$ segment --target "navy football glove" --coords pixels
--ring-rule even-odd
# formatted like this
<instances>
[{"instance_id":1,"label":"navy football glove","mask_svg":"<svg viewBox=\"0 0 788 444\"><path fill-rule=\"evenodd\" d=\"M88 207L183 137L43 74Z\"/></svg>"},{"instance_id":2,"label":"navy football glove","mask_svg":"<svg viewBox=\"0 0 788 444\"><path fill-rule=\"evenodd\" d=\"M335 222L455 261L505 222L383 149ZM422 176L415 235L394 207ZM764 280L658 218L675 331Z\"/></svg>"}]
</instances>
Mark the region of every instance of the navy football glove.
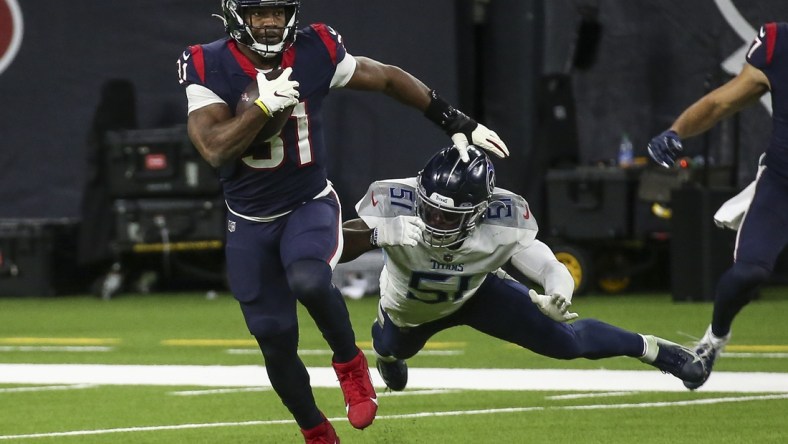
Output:
<instances>
[{"instance_id":1,"label":"navy football glove","mask_svg":"<svg viewBox=\"0 0 788 444\"><path fill-rule=\"evenodd\" d=\"M673 165L683 149L681 140L675 131L667 130L652 139L648 145L648 151L652 159L663 167L668 168Z\"/></svg>"}]
</instances>

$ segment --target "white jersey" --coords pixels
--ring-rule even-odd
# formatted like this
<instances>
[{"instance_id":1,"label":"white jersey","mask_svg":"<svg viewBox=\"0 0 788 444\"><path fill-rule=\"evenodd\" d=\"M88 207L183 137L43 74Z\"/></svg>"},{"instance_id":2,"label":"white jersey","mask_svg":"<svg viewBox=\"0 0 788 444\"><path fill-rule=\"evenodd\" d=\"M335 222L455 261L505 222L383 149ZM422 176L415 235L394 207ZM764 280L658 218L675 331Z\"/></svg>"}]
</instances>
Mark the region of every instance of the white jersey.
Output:
<instances>
[{"instance_id":1,"label":"white jersey","mask_svg":"<svg viewBox=\"0 0 788 444\"><path fill-rule=\"evenodd\" d=\"M467 239L456 249L431 247L421 240L415 247L405 246L385 246L385 263L380 278L381 306L396 325L402 327L415 326L444 317L456 311L473 296L489 273L496 271L508 261L514 254L530 245L536 237L538 226L524 198L504 189L496 188L493 194L493 202L487 211L486 216ZM406 215L415 215L416 177L373 182L365 196L356 205L357 214L372 228L378 226L383 219Z\"/></svg>"}]
</instances>

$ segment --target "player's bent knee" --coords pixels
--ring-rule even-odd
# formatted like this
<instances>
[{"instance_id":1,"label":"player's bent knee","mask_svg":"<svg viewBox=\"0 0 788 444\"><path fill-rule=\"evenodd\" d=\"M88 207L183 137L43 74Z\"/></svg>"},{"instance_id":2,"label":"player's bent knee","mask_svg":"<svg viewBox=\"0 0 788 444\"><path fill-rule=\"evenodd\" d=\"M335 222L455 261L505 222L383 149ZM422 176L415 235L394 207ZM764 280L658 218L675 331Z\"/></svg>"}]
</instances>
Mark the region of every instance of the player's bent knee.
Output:
<instances>
[{"instance_id":1,"label":"player's bent knee","mask_svg":"<svg viewBox=\"0 0 788 444\"><path fill-rule=\"evenodd\" d=\"M298 328L289 328L276 334L258 335L254 336L266 360L273 359L280 359L297 353L298 341Z\"/></svg>"},{"instance_id":2,"label":"player's bent knee","mask_svg":"<svg viewBox=\"0 0 788 444\"><path fill-rule=\"evenodd\" d=\"M763 266L751 263L745 263L737 262L732 266L729 278L742 285L747 287L761 284L767 281L771 274L772 271Z\"/></svg>"},{"instance_id":3,"label":"player's bent knee","mask_svg":"<svg viewBox=\"0 0 788 444\"><path fill-rule=\"evenodd\" d=\"M331 286L331 270L329 265L324 262L315 260L306 260L296 262L290 265L287 270L287 277L289 286L292 292L302 301L307 301L317 298L325 297L330 290Z\"/></svg>"},{"instance_id":4,"label":"player's bent knee","mask_svg":"<svg viewBox=\"0 0 788 444\"><path fill-rule=\"evenodd\" d=\"M297 322L295 316L291 317L277 316L266 316L255 313L250 313L244 312L244 314L248 330L255 338L267 338L279 336L291 331L297 331Z\"/></svg>"}]
</instances>

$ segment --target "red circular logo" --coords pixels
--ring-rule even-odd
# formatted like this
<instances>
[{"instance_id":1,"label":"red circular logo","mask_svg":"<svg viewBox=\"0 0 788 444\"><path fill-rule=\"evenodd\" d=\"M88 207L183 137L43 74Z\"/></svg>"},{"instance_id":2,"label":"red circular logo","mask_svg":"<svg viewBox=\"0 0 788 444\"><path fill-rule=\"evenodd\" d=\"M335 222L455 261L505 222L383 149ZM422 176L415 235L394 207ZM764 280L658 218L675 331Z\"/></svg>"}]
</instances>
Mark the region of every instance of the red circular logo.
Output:
<instances>
[{"instance_id":1,"label":"red circular logo","mask_svg":"<svg viewBox=\"0 0 788 444\"><path fill-rule=\"evenodd\" d=\"M23 27L21 11L16 0L0 0L0 73L2 73L11 63L15 57L21 44L22 39Z\"/></svg>"}]
</instances>

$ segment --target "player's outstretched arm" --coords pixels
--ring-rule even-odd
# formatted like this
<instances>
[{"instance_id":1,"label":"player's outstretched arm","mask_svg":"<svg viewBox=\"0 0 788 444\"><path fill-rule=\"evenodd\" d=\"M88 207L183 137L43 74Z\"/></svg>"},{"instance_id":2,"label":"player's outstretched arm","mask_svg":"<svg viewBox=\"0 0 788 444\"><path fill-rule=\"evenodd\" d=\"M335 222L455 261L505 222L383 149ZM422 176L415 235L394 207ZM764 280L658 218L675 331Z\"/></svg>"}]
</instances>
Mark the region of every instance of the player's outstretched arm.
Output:
<instances>
[{"instance_id":1,"label":"player's outstretched arm","mask_svg":"<svg viewBox=\"0 0 788 444\"><path fill-rule=\"evenodd\" d=\"M574 290L574 280L564 265L558 261L548 246L539 240L534 240L528 247L515 254L511 259L512 265L532 281L542 286L545 294L540 294L533 290L528 291L530 298L544 314L559 322L563 322L577 318L578 314L568 311L571 306L572 294Z\"/></svg>"},{"instance_id":2,"label":"player's outstretched arm","mask_svg":"<svg viewBox=\"0 0 788 444\"><path fill-rule=\"evenodd\" d=\"M719 121L736 113L758 100L770 87L768 79L762 71L747 63L740 73L730 81L709 93L684 110L670 128L651 139L648 146L648 152L655 162L665 167L671 167L682 152L682 138L687 138L704 133L716 125Z\"/></svg>"},{"instance_id":3,"label":"player's outstretched arm","mask_svg":"<svg viewBox=\"0 0 788 444\"><path fill-rule=\"evenodd\" d=\"M545 243L535 239L528 247L515 254L511 259L511 264L532 281L543 287L547 295L560 294L570 303L574 289L574 280L569 272L563 264L557 260L551 249Z\"/></svg>"},{"instance_id":4,"label":"player's outstretched arm","mask_svg":"<svg viewBox=\"0 0 788 444\"><path fill-rule=\"evenodd\" d=\"M501 158L510 155L507 146L495 132L480 124L452 106L440 97L434 90L430 90L426 85L412 75L398 67L381 63L365 57L356 57L357 65L353 75L345 86L352 89L382 92L405 104L421 110L427 118L443 129L452 140L459 151L463 161L468 162L467 147L471 144L483 149Z\"/></svg>"},{"instance_id":5,"label":"player's outstretched arm","mask_svg":"<svg viewBox=\"0 0 788 444\"><path fill-rule=\"evenodd\" d=\"M361 218L357 218L344 222L342 227L344 242L343 252L338 263L348 262L355 259L367 251L370 251L379 248L371 243L372 230Z\"/></svg>"}]
</instances>

